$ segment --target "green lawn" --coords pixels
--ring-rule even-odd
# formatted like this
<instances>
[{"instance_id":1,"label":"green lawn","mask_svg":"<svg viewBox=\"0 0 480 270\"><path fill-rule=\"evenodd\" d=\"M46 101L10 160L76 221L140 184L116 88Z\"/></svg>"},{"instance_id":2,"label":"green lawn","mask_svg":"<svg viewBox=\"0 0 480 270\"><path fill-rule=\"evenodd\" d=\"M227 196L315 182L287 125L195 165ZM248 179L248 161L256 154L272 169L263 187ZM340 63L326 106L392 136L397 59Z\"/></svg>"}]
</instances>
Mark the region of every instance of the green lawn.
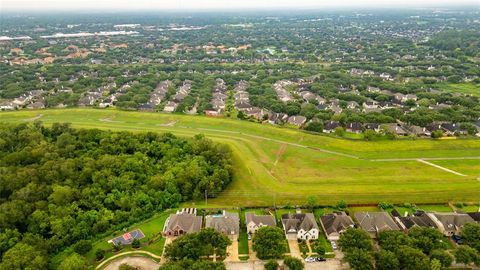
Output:
<instances>
[{"instance_id":1,"label":"green lawn","mask_svg":"<svg viewBox=\"0 0 480 270\"><path fill-rule=\"evenodd\" d=\"M249 254L248 239L247 235L246 230L245 228L241 229L241 230L238 241L239 241L238 246L238 253L241 254Z\"/></svg>"},{"instance_id":2,"label":"green lawn","mask_svg":"<svg viewBox=\"0 0 480 270\"><path fill-rule=\"evenodd\" d=\"M445 204L446 205L439 204L441 205L417 205L417 208L426 211L444 212L451 212L454 210L449 206Z\"/></svg>"},{"instance_id":3,"label":"green lawn","mask_svg":"<svg viewBox=\"0 0 480 270\"><path fill-rule=\"evenodd\" d=\"M468 83L461 83L457 84L440 84L438 88L444 91L455 93L469 94L471 95L480 96L480 84Z\"/></svg>"},{"instance_id":4,"label":"green lawn","mask_svg":"<svg viewBox=\"0 0 480 270\"><path fill-rule=\"evenodd\" d=\"M217 198L209 199L207 206L229 207L304 205L308 196L315 196L318 203L325 206L332 205L343 199L350 204L376 204L382 201L399 204L407 202L416 203L476 202L480 196L480 167L478 159L446 160L442 158L480 156L480 140L470 139L444 140L432 140L428 139L368 142L359 140L342 139L319 135L308 134L299 130L271 126L232 119L170 114L121 111L113 109L58 109L54 110L0 112L0 122L19 123L30 122L37 118L46 124L57 122L70 122L76 128L94 128L133 131L171 132L180 136L191 136L201 133L213 140L230 145L234 156L234 181ZM468 176L459 176L419 162L415 158L440 158L430 162L459 172ZM206 206L204 201L186 202L185 205ZM394 158L409 158L409 160L381 161L372 161L372 159L391 159Z\"/></svg>"}]
</instances>

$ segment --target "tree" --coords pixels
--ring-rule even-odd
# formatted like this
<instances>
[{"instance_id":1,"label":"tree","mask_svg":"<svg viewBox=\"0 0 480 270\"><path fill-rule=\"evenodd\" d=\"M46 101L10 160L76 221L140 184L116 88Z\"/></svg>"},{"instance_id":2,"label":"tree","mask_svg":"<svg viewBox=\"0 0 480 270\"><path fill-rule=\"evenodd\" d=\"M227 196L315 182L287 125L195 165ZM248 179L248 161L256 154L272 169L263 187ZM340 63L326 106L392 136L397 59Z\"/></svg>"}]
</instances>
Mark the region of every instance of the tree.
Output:
<instances>
[{"instance_id":1,"label":"tree","mask_svg":"<svg viewBox=\"0 0 480 270\"><path fill-rule=\"evenodd\" d=\"M368 251L356 248L351 248L353 249L349 249L347 253L345 253L345 260L349 263L351 268L355 270L373 270L374 268L373 263L373 259Z\"/></svg>"},{"instance_id":2,"label":"tree","mask_svg":"<svg viewBox=\"0 0 480 270\"><path fill-rule=\"evenodd\" d=\"M207 255L214 255L214 261L216 257L216 255L225 255L226 251L226 249L231 243L230 239L228 237L212 228L204 228L199 232L198 237L199 241L205 245L209 245L207 250L212 250L211 254L207 252Z\"/></svg>"},{"instance_id":3,"label":"tree","mask_svg":"<svg viewBox=\"0 0 480 270\"><path fill-rule=\"evenodd\" d=\"M134 239L131 244L132 248L140 248L140 244L141 245L139 240L138 239Z\"/></svg>"},{"instance_id":4,"label":"tree","mask_svg":"<svg viewBox=\"0 0 480 270\"><path fill-rule=\"evenodd\" d=\"M480 252L480 224L474 223L466 223L462 231L462 237L465 243L466 244Z\"/></svg>"},{"instance_id":5,"label":"tree","mask_svg":"<svg viewBox=\"0 0 480 270\"><path fill-rule=\"evenodd\" d=\"M284 231L277 227L263 227L258 229L253 238L253 250L257 252L257 257L261 259L270 259L281 258L286 249L285 237L283 232Z\"/></svg>"},{"instance_id":6,"label":"tree","mask_svg":"<svg viewBox=\"0 0 480 270\"><path fill-rule=\"evenodd\" d=\"M305 130L315 132L320 133L322 132L324 127L322 122L314 121L312 121L306 126Z\"/></svg>"},{"instance_id":7,"label":"tree","mask_svg":"<svg viewBox=\"0 0 480 270\"><path fill-rule=\"evenodd\" d=\"M431 135L432 138L441 138L445 135L444 134L442 130L436 130L432 132Z\"/></svg>"},{"instance_id":8,"label":"tree","mask_svg":"<svg viewBox=\"0 0 480 270\"><path fill-rule=\"evenodd\" d=\"M441 267L445 268L450 267L453 261L453 258L447 251L443 250L432 250L430 254L430 258L433 260L436 260L440 262L441 266Z\"/></svg>"},{"instance_id":9,"label":"tree","mask_svg":"<svg viewBox=\"0 0 480 270\"><path fill-rule=\"evenodd\" d=\"M412 243L412 239L406 234L402 232L398 231L385 231L379 233L378 238L379 243L382 248L389 251L395 251L398 247L403 246L410 246Z\"/></svg>"},{"instance_id":10,"label":"tree","mask_svg":"<svg viewBox=\"0 0 480 270\"><path fill-rule=\"evenodd\" d=\"M92 245L90 241L88 240L80 240L75 244L74 243L73 248L76 253L81 254L83 255L87 253L92 249Z\"/></svg>"},{"instance_id":11,"label":"tree","mask_svg":"<svg viewBox=\"0 0 480 270\"><path fill-rule=\"evenodd\" d=\"M181 236L177 238L171 243L165 247L165 257L173 261L177 261L185 259L190 259L195 260L199 259L203 252L204 246L205 245L198 240L197 234L193 233L192 234L188 234Z\"/></svg>"},{"instance_id":12,"label":"tree","mask_svg":"<svg viewBox=\"0 0 480 270\"><path fill-rule=\"evenodd\" d=\"M95 256L97 261L99 261L103 259L105 255L105 250L101 249L97 249L95 252Z\"/></svg>"},{"instance_id":13,"label":"tree","mask_svg":"<svg viewBox=\"0 0 480 270\"><path fill-rule=\"evenodd\" d=\"M379 270L390 270L399 269L400 265L400 264L396 256L393 252L386 250L381 250L375 254L376 264L376 269Z\"/></svg>"},{"instance_id":14,"label":"tree","mask_svg":"<svg viewBox=\"0 0 480 270\"><path fill-rule=\"evenodd\" d=\"M272 259L265 263L264 268L266 270L277 270L279 266L278 262L277 261Z\"/></svg>"},{"instance_id":15,"label":"tree","mask_svg":"<svg viewBox=\"0 0 480 270\"><path fill-rule=\"evenodd\" d=\"M430 266L430 262L428 257L424 254L423 254L421 250L417 249L407 246L400 246L395 252L399 261L401 269L410 270L429 270Z\"/></svg>"},{"instance_id":16,"label":"tree","mask_svg":"<svg viewBox=\"0 0 480 270\"><path fill-rule=\"evenodd\" d=\"M468 246L459 246L455 251L455 258L457 263L463 263L467 268L467 265L472 263L476 261L478 256L476 250Z\"/></svg>"},{"instance_id":17,"label":"tree","mask_svg":"<svg viewBox=\"0 0 480 270\"><path fill-rule=\"evenodd\" d=\"M58 270L83 270L87 269L87 263L85 259L78 254L77 253L73 253L62 261L58 268Z\"/></svg>"},{"instance_id":18,"label":"tree","mask_svg":"<svg viewBox=\"0 0 480 270\"><path fill-rule=\"evenodd\" d=\"M300 259L289 256L286 256L284 259L284 263L288 268L290 270L302 270L305 268L304 264Z\"/></svg>"},{"instance_id":19,"label":"tree","mask_svg":"<svg viewBox=\"0 0 480 270\"><path fill-rule=\"evenodd\" d=\"M372 242L370 237L364 230L356 228L349 228L343 233L341 235L338 242L339 245L342 250L347 252L351 249L360 249L368 251L371 251L373 247Z\"/></svg>"},{"instance_id":20,"label":"tree","mask_svg":"<svg viewBox=\"0 0 480 270\"><path fill-rule=\"evenodd\" d=\"M5 253L0 264L0 269L47 269L48 259L44 251L39 250L27 244L19 242Z\"/></svg>"},{"instance_id":21,"label":"tree","mask_svg":"<svg viewBox=\"0 0 480 270\"><path fill-rule=\"evenodd\" d=\"M440 261L436 259L432 259L430 263L430 270L441 270L442 268L441 262Z\"/></svg>"},{"instance_id":22,"label":"tree","mask_svg":"<svg viewBox=\"0 0 480 270\"><path fill-rule=\"evenodd\" d=\"M347 203L343 200L339 201L336 205L336 208L340 210L344 210L348 207Z\"/></svg>"},{"instance_id":23,"label":"tree","mask_svg":"<svg viewBox=\"0 0 480 270\"><path fill-rule=\"evenodd\" d=\"M307 205L313 212L313 210L317 205L317 200L315 196L308 196L307 199Z\"/></svg>"},{"instance_id":24,"label":"tree","mask_svg":"<svg viewBox=\"0 0 480 270\"><path fill-rule=\"evenodd\" d=\"M443 236L438 230L431 228L419 227L415 227L410 230L408 234L412 240L413 246L420 249L423 253L428 254L434 249L446 249L448 246L443 241Z\"/></svg>"},{"instance_id":25,"label":"tree","mask_svg":"<svg viewBox=\"0 0 480 270\"><path fill-rule=\"evenodd\" d=\"M223 262L215 262L204 260L195 260L183 259L185 260L175 261L170 261L161 265L159 269L160 270L226 270L226 268Z\"/></svg>"}]
</instances>

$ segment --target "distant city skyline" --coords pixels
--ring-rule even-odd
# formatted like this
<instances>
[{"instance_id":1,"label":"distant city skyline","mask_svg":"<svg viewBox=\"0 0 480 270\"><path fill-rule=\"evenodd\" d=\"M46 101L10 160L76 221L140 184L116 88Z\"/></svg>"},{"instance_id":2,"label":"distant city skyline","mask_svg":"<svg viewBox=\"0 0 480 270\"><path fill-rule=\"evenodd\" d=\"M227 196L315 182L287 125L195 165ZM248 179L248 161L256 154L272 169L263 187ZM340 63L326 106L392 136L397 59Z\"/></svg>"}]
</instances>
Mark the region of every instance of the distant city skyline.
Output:
<instances>
[{"instance_id":1,"label":"distant city skyline","mask_svg":"<svg viewBox=\"0 0 480 270\"><path fill-rule=\"evenodd\" d=\"M163 10L224 10L247 9L279 9L292 8L297 9L320 8L395 8L401 7L406 8L435 7L460 6L476 6L480 7L480 0L379 0L304 0L246 0L238 1L216 0L173 0L169 1L139 0L133 1L129 0L39 0L0 0L0 11L56 11L67 10L74 11L103 10L108 11Z\"/></svg>"}]
</instances>

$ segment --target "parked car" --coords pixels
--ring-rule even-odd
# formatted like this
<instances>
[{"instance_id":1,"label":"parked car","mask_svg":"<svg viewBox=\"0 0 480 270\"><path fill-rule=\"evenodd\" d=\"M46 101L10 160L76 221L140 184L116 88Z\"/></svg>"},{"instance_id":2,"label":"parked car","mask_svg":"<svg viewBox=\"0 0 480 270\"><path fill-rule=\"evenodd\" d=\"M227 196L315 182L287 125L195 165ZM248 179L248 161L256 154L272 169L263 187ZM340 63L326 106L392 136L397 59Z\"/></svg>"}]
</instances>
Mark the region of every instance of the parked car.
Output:
<instances>
[{"instance_id":1,"label":"parked car","mask_svg":"<svg viewBox=\"0 0 480 270\"><path fill-rule=\"evenodd\" d=\"M335 250L337 249L337 244L333 241L331 241L331 245L334 251Z\"/></svg>"},{"instance_id":2,"label":"parked car","mask_svg":"<svg viewBox=\"0 0 480 270\"><path fill-rule=\"evenodd\" d=\"M318 257L316 258L315 258L317 262L322 262L326 261L326 259L322 257Z\"/></svg>"},{"instance_id":3,"label":"parked car","mask_svg":"<svg viewBox=\"0 0 480 270\"><path fill-rule=\"evenodd\" d=\"M307 257L306 259L305 257L305 262L310 263L317 261L316 260L316 258L311 257Z\"/></svg>"},{"instance_id":4,"label":"parked car","mask_svg":"<svg viewBox=\"0 0 480 270\"><path fill-rule=\"evenodd\" d=\"M247 235L248 240L252 240L252 234L247 234L248 236Z\"/></svg>"}]
</instances>

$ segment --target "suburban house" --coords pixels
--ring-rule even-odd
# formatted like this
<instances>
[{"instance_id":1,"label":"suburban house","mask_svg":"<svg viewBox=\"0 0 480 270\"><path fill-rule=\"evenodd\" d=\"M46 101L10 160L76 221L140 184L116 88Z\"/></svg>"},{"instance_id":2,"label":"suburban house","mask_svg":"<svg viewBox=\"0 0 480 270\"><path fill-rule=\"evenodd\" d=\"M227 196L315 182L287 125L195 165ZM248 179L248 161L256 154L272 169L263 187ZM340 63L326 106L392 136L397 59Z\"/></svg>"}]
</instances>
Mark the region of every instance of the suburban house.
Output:
<instances>
[{"instance_id":1,"label":"suburban house","mask_svg":"<svg viewBox=\"0 0 480 270\"><path fill-rule=\"evenodd\" d=\"M331 241L336 241L340 238L340 234L349 228L353 228L355 224L354 223L350 216L347 215L343 212L335 212L335 213L324 215L320 218L320 222L324 232L325 232L327 239Z\"/></svg>"},{"instance_id":2,"label":"suburban house","mask_svg":"<svg viewBox=\"0 0 480 270\"><path fill-rule=\"evenodd\" d=\"M255 213L249 212L245 214L246 218L245 221L248 235L249 234L254 234L259 228L267 226L274 227L276 226L276 222L274 217L271 215L256 215Z\"/></svg>"},{"instance_id":3,"label":"suburban house","mask_svg":"<svg viewBox=\"0 0 480 270\"><path fill-rule=\"evenodd\" d=\"M473 220L480 223L480 212L470 212L468 213L467 213Z\"/></svg>"},{"instance_id":4,"label":"suburban house","mask_svg":"<svg viewBox=\"0 0 480 270\"><path fill-rule=\"evenodd\" d=\"M446 236L459 235L463 227L467 223L471 223L475 222L474 219L467 214L459 213L427 213L429 216L435 223L440 231Z\"/></svg>"},{"instance_id":5,"label":"suburban house","mask_svg":"<svg viewBox=\"0 0 480 270\"><path fill-rule=\"evenodd\" d=\"M318 239L319 232L319 228L312 213L308 213L304 214L300 213L294 214L286 214L282 215L282 223L284 231L286 235L287 239L291 240L298 239L306 240L313 239Z\"/></svg>"},{"instance_id":6,"label":"suburban house","mask_svg":"<svg viewBox=\"0 0 480 270\"><path fill-rule=\"evenodd\" d=\"M361 123L357 122L352 122L354 123L348 123L346 126L346 131L354 133L361 133L363 130L363 125Z\"/></svg>"},{"instance_id":7,"label":"suburban house","mask_svg":"<svg viewBox=\"0 0 480 270\"><path fill-rule=\"evenodd\" d=\"M376 132L380 132L380 125L375 123L368 123L364 125L364 128L367 130L372 130Z\"/></svg>"},{"instance_id":8,"label":"suburban house","mask_svg":"<svg viewBox=\"0 0 480 270\"><path fill-rule=\"evenodd\" d=\"M196 215L197 212L195 208L185 208L180 210L175 214L171 214L165 223L162 234L165 236L179 236L190 233L199 232L202 227L202 217Z\"/></svg>"},{"instance_id":9,"label":"suburban house","mask_svg":"<svg viewBox=\"0 0 480 270\"><path fill-rule=\"evenodd\" d=\"M283 113L272 113L269 115L268 122L271 124L281 124L287 121L288 117L288 115Z\"/></svg>"},{"instance_id":10,"label":"suburban house","mask_svg":"<svg viewBox=\"0 0 480 270\"><path fill-rule=\"evenodd\" d=\"M324 126L323 132L324 131L326 133L330 133L334 132L336 128L341 127L339 122L337 121L327 121Z\"/></svg>"},{"instance_id":11,"label":"suburban house","mask_svg":"<svg viewBox=\"0 0 480 270\"><path fill-rule=\"evenodd\" d=\"M407 231L415 227L425 227L437 229L437 225L436 224L429 216L426 212L422 211L418 211L416 212L412 215L407 215L403 216L395 209L391 211L393 218L398 225L399 225L401 229Z\"/></svg>"},{"instance_id":12,"label":"suburban house","mask_svg":"<svg viewBox=\"0 0 480 270\"><path fill-rule=\"evenodd\" d=\"M205 217L205 228L212 228L222 233L227 236L233 241L238 240L239 230L239 222L240 222L238 213L230 213L223 210L223 213L218 215L209 215Z\"/></svg>"},{"instance_id":13,"label":"suburban house","mask_svg":"<svg viewBox=\"0 0 480 270\"><path fill-rule=\"evenodd\" d=\"M289 124L297 126L301 126L305 124L307 119L305 118L307 117L296 115L298 116L290 116L287 121Z\"/></svg>"},{"instance_id":14,"label":"suburban house","mask_svg":"<svg viewBox=\"0 0 480 270\"><path fill-rule=\"evenodd\" d=\"M378 233L385 231L397 231L401 229L398 226L390 216L385 212L358 212L354 215L361 228L367 232L373 238L377 237Z\"/></svg>"},{"instance_id":15,"label":"suburban house","mask_svg":"<svg viewBox=\"0 0 480 270\"><path fill-rule=\"evenodd\" d=\"M399 136L406 136L410 133L399 124L393 123L395 124L385 124L384 127L386 131L396 135Z\"/></svg>"}]
</instances>

